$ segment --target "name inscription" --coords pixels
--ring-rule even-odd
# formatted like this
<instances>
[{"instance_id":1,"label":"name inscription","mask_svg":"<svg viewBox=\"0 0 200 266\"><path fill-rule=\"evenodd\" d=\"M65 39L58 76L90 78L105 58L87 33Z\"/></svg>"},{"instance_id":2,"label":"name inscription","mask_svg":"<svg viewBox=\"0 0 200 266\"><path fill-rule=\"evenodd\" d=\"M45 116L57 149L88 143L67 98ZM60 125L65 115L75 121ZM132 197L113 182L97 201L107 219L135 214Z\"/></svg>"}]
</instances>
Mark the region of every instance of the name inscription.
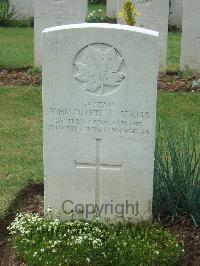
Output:
<instances>
[{"instance_id":1,"label":"name inscription","mask_svg":"<svg viewBox=\"0 0 200 266\"><path fill-rule=\"evenodd\" d=\"M52 131L84 132L103 133L128 134L147 135L151 133L148 127L148 120L151 119L151 114L148 112L143 110L139 111L127 110L118 106L111 102L88 102L86 103L82 102L81 106L75 107L54 107L50 106L48 110L48 114L49 120L48 129Z\"/></svg>"}]
</instances>

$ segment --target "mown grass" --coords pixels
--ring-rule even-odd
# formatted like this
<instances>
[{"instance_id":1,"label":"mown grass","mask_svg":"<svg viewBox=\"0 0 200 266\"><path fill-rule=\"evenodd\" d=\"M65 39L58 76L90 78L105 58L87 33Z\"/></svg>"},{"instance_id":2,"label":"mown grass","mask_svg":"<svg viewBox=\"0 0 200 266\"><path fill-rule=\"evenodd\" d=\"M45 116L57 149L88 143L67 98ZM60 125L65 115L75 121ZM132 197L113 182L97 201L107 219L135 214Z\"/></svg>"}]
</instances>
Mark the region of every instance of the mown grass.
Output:
<instances>
[{"instance_id":1,"label":"mown grass","mask_svg":"<svg viewBox=\"0 0 200 266\"><path fill-rule=\"evenodd\" d=\"M8 68L23 67L32 66L33 64L34 47L33 46L33 28L12 28L8 27L10 28L0 28L0 67L10 67Z\"/></svg>"},{"instance_id":2,"label":"mown grass","mask_svg":"<svg viewBox=\"0 0 200 266\"><path fill-rule=\"evenodd\" d=\"M0 90L0 196L0 218L4 216L13 199L14 199L19 191L26 187L29 181L39 182L43 180L42 149L42 114L41 91L41 87L1 87ZM174 133L178 138L179 132L185 123L189 123L191 130L196 128L200 121L200 94L196 93L192 94L186 93L173 93L159 92L158 99L158 121L165 122L171 125L171 129L175 128Z\"/></svg>"},{"instance_id":3,"label":"mown grass","mask_svg":"<svg viewBox=\"0 0 200 266\"><path fill-rule=\"evenodd\" d=\"M192 130L194 130L200 123L200 93L189 93L181 92L171 93L161 91L163 92L159 92L158 98L157 113L157 121L163 124L170 125L172 130L178 137L180 130L184 129L186 126Z\"/></svg>"},{"instance_id":4,"label":"mown grass","mask_svg":"<svg viewBox=\"0 0 200 266\"><path fill-rule=\"evenodd\" d=\"M180 63L181 45L181 33L179 32L169 32L168 41L168 55L167 59L168 69L169 72L175 72L179 71L180 67Z\"/></svg>"},{"instance_id":5,"label":"mown grass","mask_svg":"<svg viewBox=\"0 0 200 266\"><path fill-rule=\"evenodd\" d=\"M13 88L4 87L0 89L0 196L0 217L3 215L16 195L21 189L25 188L29 181L31 180L35 182L42 180L43 173L42 160L42 118L41 95L41 89L32 87L20 88L19 87Z\"/></svg>"},{"instance_id":6,"label":"mown grass","mask_svg":"<svg viewBox=\"0 0 200 266\"><path fill-rule=\"evenodd\" d=\"M7 67L11 68L20 67L26 67L33 66L34 62L33 61L34 54L33 41L33 28L18 28L0 28L0 68ZM181 34L174 32L169 33L168 46L168 71L178 71L179 69L180 55L181 47ZM103 17L106 11L102 9Z\"/></svg>"}]
</instances>

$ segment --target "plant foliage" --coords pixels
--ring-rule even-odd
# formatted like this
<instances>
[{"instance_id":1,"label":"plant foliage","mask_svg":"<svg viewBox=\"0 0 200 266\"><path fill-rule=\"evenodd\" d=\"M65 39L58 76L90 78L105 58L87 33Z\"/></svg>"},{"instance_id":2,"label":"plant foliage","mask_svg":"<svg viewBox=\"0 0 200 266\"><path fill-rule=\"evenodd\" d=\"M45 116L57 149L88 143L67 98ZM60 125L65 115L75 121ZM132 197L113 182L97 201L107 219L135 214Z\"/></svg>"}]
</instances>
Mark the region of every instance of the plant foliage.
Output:
<instances>
[{"instance_id":1,"label":"plant foliage","mask_svg":"<svg viewBox=\"0 0 200 266\"><path fill-rule=\"evenodd\" d=\"M137 9L136 7L132 2L132 0L126 0L123 5L121 12L119 13L119 17L121 17L127 25L134 26L136 22L136 17L140 15L140 13Z\"/></svg>"},{"instance_id":2,"label":"plant foliage","mask_svg":"<svg viewBox=\"0 0 200 266\"><path fill-rule=\"evenodd\" d=\"M8 0L0 0L0 26L4 26L9 24L9 23L12 19L15 13L15 11L14 7L10 1Z\"/></svg>"},{"instance_id":3,"label":"plant foliage","mask_svg":"<svg viewBox=\"0 0 200 266\"><path fill-rule=\"evenodd\" d=\"M176 139L168 130L164 129L159 135L157 141L155 167L154 190L154 211L157 216L163 216L166 212L171 214L173 218L180 213L186 213L191 216L196 226L200 223L200 150L199 131L193 133L186 129L182 137L183 138Z\"/></svg>"},{"instance_id":4,"label":"plant foliage","mask_svg":"<svg viewBox=\"0 0 200 266\"><path fill-rule=\"evenodd\" d=\"M9 229L13 237L13 243L17 255L23 259L29 265L35 265L39 266L48 265L135 265L176 265L183 253L182 247L178 243L176 239L165 229L158 225L139 224L135 225L130 223L104 224L97 221L88 222L79 220L63 222L56 220L50 221L37 215L19 214Z\"/></svg>"}]
</instances>

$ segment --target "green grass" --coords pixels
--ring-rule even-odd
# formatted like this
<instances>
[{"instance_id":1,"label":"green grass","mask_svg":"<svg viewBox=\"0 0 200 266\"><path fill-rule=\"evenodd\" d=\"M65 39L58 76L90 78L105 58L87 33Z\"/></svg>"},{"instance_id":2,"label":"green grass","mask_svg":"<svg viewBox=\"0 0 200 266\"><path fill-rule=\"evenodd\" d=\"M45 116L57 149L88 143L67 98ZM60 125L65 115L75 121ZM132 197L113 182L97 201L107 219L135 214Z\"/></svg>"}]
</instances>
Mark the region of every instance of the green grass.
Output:
<instances>
[{"instance_id":1,"label":"green grass","mask_svg":"<svg viewBox=\"0 0 200 266\"><path fill-rule=\"evenodd\" d=\"M38 88L29 87L19 88L20 87L11 88L4 87L0 89L0 196L0 217L3 215L18 192L26 186L31 179L36 182L42 180L43 173L42 160L42 118L41 95L41 90Z\"/></svg>"},{"instance_id":2,"label":"green grass","mask_svg":"<svg viewBox=\"0 0 200 266\"><path fill-rule=\"evenodd\" d=\"M18 28L0 28L0 67L12 67L10 68L19 67L24 67L33 66L34 62L33 61L33 52L34 54L33 45L33 28ZM181 34L179 33L169 33L168 50L168 71L178 71L179 69L180 54ZM103 9L103 14L105 14L105 9Z\"/></svg>"},{"instance_id":3,"label":"green grass","mask_svg":"<svg viewBox=\"0 0 200 266\"><path fill-rule=\"evenodd\" d=\"M167 56L168 71L172 72L176 71L175 72L179 71L180 67L180 63L181 45L181 33L179 32L169 32L168 43L168 58Z\"/></svg>"},{"instance_id":4,"label":"green grass","mask_svg":"<svg viewBox=\"0 0 200 266\"><path fill-rule=\"evenodd\" d=\"M157 117L157 121L161 122L162 124L167 123L165 124L170 124L175 131L175 134L179 135L179 130L183 129L186 125L192 130L194 130L200 123L200 93L185 93L181 92L177 93L161 92L159 92L158 97Z\"/></svg>"},{"instance_id":5,"label":"green grass","mask_svg":"<svg viewBox=\"0 0 200 266\"><path fill-rule=\"evenodd\" d=\"M23 67L32 66L33 64L33 32L33 28L0 28L0 67L12 67L10 68L19 67Z\"/></svg>"},{"instance_id":6,"label":"green grass","mask_svg":"<svg viewBox=\"0 0 200 266\"><path fill-rule=\"evenodd\" d=\"M0 196L0 217L3 216L18 192L27 186L28 182L32 180L36 182L43 180L42 151L42 117L41 94L41 88L37 87L1 87L0 90ZM158 96L158 121L165 122L172 124L172 129L175 125L177 136L178 136L180 130L187 121L194 130L200 121L200 94L196 93L192 94L186 93L174 93L160 92Z\"/></svg>"}]
</instances>

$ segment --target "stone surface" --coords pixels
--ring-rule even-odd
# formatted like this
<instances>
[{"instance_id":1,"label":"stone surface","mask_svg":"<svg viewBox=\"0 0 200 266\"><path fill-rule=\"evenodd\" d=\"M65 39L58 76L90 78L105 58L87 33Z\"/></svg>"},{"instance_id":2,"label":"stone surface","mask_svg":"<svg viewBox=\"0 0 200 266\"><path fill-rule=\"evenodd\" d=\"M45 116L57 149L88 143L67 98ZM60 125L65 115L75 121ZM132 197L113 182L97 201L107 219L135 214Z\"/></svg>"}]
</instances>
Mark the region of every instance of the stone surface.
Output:
<instances>
[{"instance_id":1,"label":"stone surface","mask_svg":"<svg viewBox=\"0 0 200 266\"><path fill-rule=\"evenodd\" d=\"M182 20L183 8L183 4L184 0L171 0L170 9L169 20L169 24L170 26L174 26L179 29L183 28L182 27Z\"/></svg>"},{"instance_id":2,"label":"stone surface","mask_svg":"<svg viewBox=\"0 0 200 266\"><path fill-rule=\"evenodd\" d=\"M151 220L152 213L151 208L152 203L156 112L157 74L158 33L140 28L119 25L103 24L79 24L52 28L43 31L43 51L44 55L43 74L44 143L45 206L58 210L63 214L71 210L75 211L75 217L84 217L90 220L95 214L115 220L116 216L131 217L134 221L143 220Z\"/></svg>"},{"instance_id":3,"label":"stone surface","mask_svg":"<svg viewBox=\"0 0 200 266\"><path fill-rule=\"evenodd\" d=\"M57 26L61 25L79 23L84 22L87 8L87 0L75 0L77 1L71 0L35 0L34 3L34 45L35 65L39 67L42 63L41 44L41 34L43 30L49 27Z\"/></svg>"},{"instance_id":4,"label":"stone surface","mask_svg":"<svg viewBox=\"0 0 200 266\"><path fill-rule=\"evenodd\" d=\"M27 18L29 17L33 17L34 15L33 0L9 0L12 5L13 5L15 9L15 13L14 17L17 19Z\"/></svg>"},{"instance_id":5,"label":"stone surface","mask_svg":"<svg viewBox=\"0 0 200 266\"><path fill-rule=\"evenodd\" d=\"M194 74L200 74L200 1L198 0L185 0L184 2L182 30L181 61L181 70L183 70L187 65L191 69Z\"/></svg>"},{"instance_id":6,"label":"stone surface","mask_svg":"<svg viewBox=\"0 0 200 266\"><path fill-rule=\"evenodd\" d=\"M117 16L117 0L107 0L106 3L106 12L108 17L112 18L116 18Z\"/></svg>"},{"instance_id":7,"label":"stone surface","mask_svg":"<svg viewBox=\"0 0 200 266\"><path fill-rule=\"evenodd\" d=\"M138 18L137 16L137 21L136 26L158 31L160 33L159 56L159 72L161 73L165 73L166 71L167 50L168 34L168 28L169 6L169 0L133 0L133 2L141 13L141 14ZM117 0L117 14L121 11L124 0ZM118 16L118 23L123 23L121 19Z\"/></svg>"}]
</instances>

